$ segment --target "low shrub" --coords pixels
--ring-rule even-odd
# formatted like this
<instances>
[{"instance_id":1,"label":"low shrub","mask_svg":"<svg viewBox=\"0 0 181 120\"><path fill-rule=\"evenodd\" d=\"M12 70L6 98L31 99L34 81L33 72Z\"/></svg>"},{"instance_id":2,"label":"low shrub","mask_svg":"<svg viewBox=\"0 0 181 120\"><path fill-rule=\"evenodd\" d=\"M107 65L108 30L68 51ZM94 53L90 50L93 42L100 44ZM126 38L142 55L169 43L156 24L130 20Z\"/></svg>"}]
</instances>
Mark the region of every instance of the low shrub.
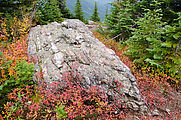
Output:
<instances>
[{"instance_id":1,"label":"low shrub","mask_svg":"<svg viewBox=\"0 0 181 120\"><path fill-rule=\"evenodd\" d=\"M0 104L1 108L3 105L7 100L7 96L11 91L11 89L18 88L22 88L27 86L28 85L32 85L33 83L33 77L32 77L34 73L34 64L32 63L27 63L25 60L20 62L18 61L16 61L16 65L17 66L13 67L11 65L14 60L12 60L8 61L8 60L3 58L3 54L0 50L0 73L2 80L1 78L0 85Z\"/></svg>"},{"instance_id":2,"label":"low shrub","mask_svg":"<svg viewBox=\"0 0 181 120\"><path fill-rule=\"evenodd\" d=\"M22 88L28 85L32 85L32 76L34 73L34 64L29 62L30 61L27 54L27 35L29 31L31 24L29 21L30 17L29 14L24 14L21 19L16 16L12 17L10 16L6 16L6 18L2 18L0 22L0 27L1 25L0 32L0 74L1 78L0 83L0 107L2 107L4 103L8 102L7 95L7 94L11 92L11 89L18 88Z\"/></svg>"},{"instance_id":3,"label":"low shrub","mask_svg":"<svg viewBox=\"0 0 181 120\"><path fill-rule=\"evenodd\" d=\"M83 80L81 76L76 73L78 72L69 72L65 72L63 75L63 82L55 82L48 86L46 83L41 83L41 86L36 86L33 90L33 87L28 86L25 88L17 88L12 91L9 95L10 102L6 103L4 106L5 110L3 113L4 118L13 119L57 119L64 118L81 120L82 119L102 119L106 120L111 119L124 119L125 117L122 111L121 111L124 107L116 100L111 103L112 104L108 103L108 98L104 96L104 93L100 91L98 87L91 86L90 89L83 88L82 84L83 84L82 80Z\"/></svg>"}]
</instances>

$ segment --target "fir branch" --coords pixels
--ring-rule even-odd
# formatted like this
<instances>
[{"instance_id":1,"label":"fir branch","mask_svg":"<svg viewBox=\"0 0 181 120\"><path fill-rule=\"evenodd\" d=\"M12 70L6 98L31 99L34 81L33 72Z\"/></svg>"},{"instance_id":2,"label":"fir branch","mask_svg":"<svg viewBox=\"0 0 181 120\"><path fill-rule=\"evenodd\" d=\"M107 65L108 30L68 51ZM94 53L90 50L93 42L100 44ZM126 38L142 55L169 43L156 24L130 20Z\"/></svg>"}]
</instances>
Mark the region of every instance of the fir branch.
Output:
<instances>
[{"instance_id":1,"label":"fir branch","mask_svg":"<svg viewBox=\"0 0 181 120\"><path fill-rule=\"evenodd\" d=\"M181 43L181 36L179 39L178 46L176 47L175 54L176 55L180 47Z\"/></svg>"}]
</instances>

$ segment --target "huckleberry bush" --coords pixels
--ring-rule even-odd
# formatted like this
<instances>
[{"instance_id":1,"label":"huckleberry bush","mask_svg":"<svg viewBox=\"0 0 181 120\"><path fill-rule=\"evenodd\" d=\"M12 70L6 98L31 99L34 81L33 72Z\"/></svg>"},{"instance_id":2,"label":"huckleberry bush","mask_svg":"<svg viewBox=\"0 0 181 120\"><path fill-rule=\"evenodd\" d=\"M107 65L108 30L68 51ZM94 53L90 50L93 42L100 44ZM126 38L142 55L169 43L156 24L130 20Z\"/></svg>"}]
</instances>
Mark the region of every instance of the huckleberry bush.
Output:
<instances>
[{"instance_id":1,"label":"huckleberry bush","mask_svg":"<svg viewBox=\"0 0 181 120\"><path fill-rule=\"evenodd\" d=\"M42 86L38 86L32 87L28 86L25 88L21 88L14 89L9 95L9 99L12 100L4 105L5 110L3 114L6 118L37 119L58 119L62 118L77 119L106 119L104 120L113 119L121 119L125 118L124 113L120 110L125 107L115 98L111 103L108 103L108 99L105 95L105 93L99 90L100 88L93 86L90 87L90 89L83 88L83 77L82 77L74 71L73 71L63 73L63 82L55 82L51 84L49 88L45 87L48 85L45 83L43 83ZM117 84L120 83L116 80Z\"/></svg>"},{"instance_id":2,"label":"huckleberry bush","mask_svg":"<svg viewBox=\"0 0 181 120\"><path fill-rule=\"evenodd\" d=\"M32 63L28 63L24 60L20 62L18 61L17 60L16 65L17 66L13 67L11 65L14 60L7 61L6 59L2 59L3 57L3 56L2 52L0 52L1 56L0 54L0 72L3 79L0 82L0 96L1 100L0 106L4 106L3 105L7 100L7 94L11 92L11 89L18 88L22 88L27 86L28 85L32 85L34 84L32 80L33 80L34 68L34 64Z\"/></svg>"}]
</instances>

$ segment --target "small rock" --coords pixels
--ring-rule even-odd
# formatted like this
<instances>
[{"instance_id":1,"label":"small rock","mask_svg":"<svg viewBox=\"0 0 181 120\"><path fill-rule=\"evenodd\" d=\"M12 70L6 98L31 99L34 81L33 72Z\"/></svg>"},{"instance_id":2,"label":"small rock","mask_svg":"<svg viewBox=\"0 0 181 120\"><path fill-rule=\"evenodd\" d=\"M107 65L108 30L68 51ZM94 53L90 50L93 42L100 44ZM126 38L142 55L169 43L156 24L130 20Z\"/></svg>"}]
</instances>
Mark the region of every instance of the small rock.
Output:
<instances>
[{"instance_id":1,"label":"small rock","mask_svg":"<svg viewBox=\"0 0 181 120\"><path fill-rule=\"evenodd\" d=\"M86 81L89 86L91 83L90 79L88 78L87 77Z\"/></svg>"},{"instance_id":2,"label":"small rock","mask_svg":"<svg viewBox=\"0 0 181 120\"><path fill-rule=\"evenodd\" d=\"M170 109L167 109L166 107L166 111L170 116Z\"/></svg>"},{"instance_id":3,"label":"small rock","mask_svg":"<svg viewBox=\"0 0 181 120\"><path fill-rule=\"evenodd\" d=\"M160 116L159 111L156 109L155 109L152 114L152 116Z\"/></svg>"},{"instance_id":4,"label":"small rock","mask_svg":"<svg viewBox=\"0 0 181 120\"><path fill-rule=\"evenodd\" d=\"M136 111L140 110L139 109L138 105L137 105L133 102L128 102L127 105L127 107L132 109Z\"/></svg>"},{"instance_id":5,"label":"small rock","mask_svg":"<svg viewBox=\"0 0 181 120\"><path fill-rule=\"evenodd\" d=\"M142 105L141 107L140 105L140 111L143 112L144 112L148 111L148 107L147 109L146 105ZM150 114L150 116L151 116L151 115Z\"/></svg>"},{"instance_id":6,"label":"small rock","mask_svg":"<svg viewBox=\"0 0 181 120\"><path fill-rule=\"evenodd\" d=\"M152 116L152 114L150 113L148 113L148 116Z\"/></svg>"},{"instance_id":7,"label":"small rock","mask_svg":"<svg viewBox=\"0 0 181 120\"><path fill-rule=\"evenodd\" d=\"M107 95L112 96L112 92L110 90L107 94Z\"/></svg>"},{"instance_id":8,"label":"small rock","mask_svg":"<svg viewBox=\"0 0 181 120\"><path fill-rule=\"evenodd\" d=\"M133 117L137 120L139 120L141 119L137 116L135 116Z\"/></svg>"}]
</instances>

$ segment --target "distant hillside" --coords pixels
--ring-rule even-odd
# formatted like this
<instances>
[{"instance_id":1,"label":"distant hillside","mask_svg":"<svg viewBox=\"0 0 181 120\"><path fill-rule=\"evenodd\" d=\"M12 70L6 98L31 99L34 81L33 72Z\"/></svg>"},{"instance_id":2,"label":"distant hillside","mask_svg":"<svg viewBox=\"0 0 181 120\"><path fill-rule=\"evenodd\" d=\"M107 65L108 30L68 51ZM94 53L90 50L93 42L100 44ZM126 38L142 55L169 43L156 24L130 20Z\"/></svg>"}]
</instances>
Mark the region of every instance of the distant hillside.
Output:
<instances>
[{"instance_id":1,"label":"distant hillside","mask_svg":"<svg viewBox=\"0 0 181 120\"><path fill-rule=\"evenodd\" d=\"M95 1L97 1L98 10L99 14L99 16L101 19L102 22L104 18L105 20L105 15L107 7L109 8L112 6L109 4L107 4L112 2L115 0L85 0L81 0L81 3L84 14L85 17L89 19L92 14L94 7L94 5ZM76 5L76 0L66 0L67 2L66 4L68 9L70 9L70 10L74 15L75 3Z\"/></svg>"}]
</instances>

